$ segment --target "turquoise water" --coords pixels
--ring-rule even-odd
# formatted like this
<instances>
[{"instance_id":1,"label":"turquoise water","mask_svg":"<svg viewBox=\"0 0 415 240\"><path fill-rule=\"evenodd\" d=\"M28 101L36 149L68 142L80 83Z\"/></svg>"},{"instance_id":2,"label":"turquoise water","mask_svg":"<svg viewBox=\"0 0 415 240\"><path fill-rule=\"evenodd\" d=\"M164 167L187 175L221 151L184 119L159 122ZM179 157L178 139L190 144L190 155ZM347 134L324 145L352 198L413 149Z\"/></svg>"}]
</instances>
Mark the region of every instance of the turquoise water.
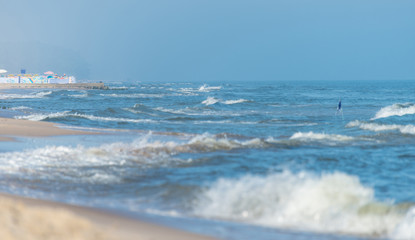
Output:
<instances>
[{"instance_id":1,"label":"turquoise water","mask_svg":"<svg viewBox=\"0 0 415 240\"><path fill-rule=\"evenodd\" d=\"M109 84L110 90L77 90L37 89L3 90L0 99L3 116L39 121L50 121L83 130L104 132L100 135L70 136L43 138L20 138L18 143L0 143L0 175L1 191L28 196L103 208L188 230L226 239L415 239L415 177L415 127L413 123L415 111L415 83L408 81L367 81L355 82L299 81L295 82L215 83L171 83ZM336 110L339 99L342 99L342 113Z\"/></svg>"}]
</instances>

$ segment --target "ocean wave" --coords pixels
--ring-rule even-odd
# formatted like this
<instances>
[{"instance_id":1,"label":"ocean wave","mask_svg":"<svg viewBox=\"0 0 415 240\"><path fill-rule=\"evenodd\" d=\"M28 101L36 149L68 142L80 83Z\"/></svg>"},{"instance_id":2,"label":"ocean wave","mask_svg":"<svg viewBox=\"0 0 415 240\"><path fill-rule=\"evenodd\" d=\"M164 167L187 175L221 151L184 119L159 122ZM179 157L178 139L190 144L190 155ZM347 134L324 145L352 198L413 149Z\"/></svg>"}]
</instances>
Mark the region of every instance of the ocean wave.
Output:
<instances>
[{"instance_id":1,"label":"ocean wave","mask_svg":"<svg viewBox=\"0 0 415 240\"><path fill-rule=\"evenodd\" d=\"M122 90L135 89L135 87L129 87L125 86L113 87L115 86L111 87L110 85L109 90Z\"/></svg>"},{"instance_id":2,"label":"ocean wave","mask_svg":"<svg viewBox=\"0 0 415 240\"><path fill-rule=\"evenodd\" d=\"M48 113L44 114L38 113L40 114L34 114L21 116L17 116L14 118L19 119L34 121L40 121L53 118L61 118L66 117L70 115L70 111L62 111L64 112Z\"/></svg>"},{"instance_id":3,"label":"ocean wave","mask_svg":"<svg viewBox=\"0 0 415 240\"><path fill-rule=\"evenodd\" d=\"M41 121L49 119L59 118L72 117L83 118L88 119L94 121L117 122L122 122L143 123L156 123L158 122L150 119L133 119L125 118L107 117L97 116L85 114L75 113L73 113L69 111L64 111L62 112L51 113L41 114L43 113L38 114L34 114L23 116L17 116L16 119L21 119L35 121Z\"/></svg>"},{"instance_id":4,"label":"ocean wave","mask_svg":"<svg viewBox=\"0 0 415 240\"><path fill-rule=\"evenodd\" d=\"M393 116L402 116L406 115L415 114L415 104L411 103L407 103L401 104L397 103L392 105L381 108L375 115L371 120L377 120L375 119L385 118Z\"/></svg>"},{"instance_id":5,"label":"ocean wave","mask_svg":"<svg viewBox=\"0 0 415 240\"><path fill-rule=\"evenodd\" d=\"M17 110L27 110L32 109L32 108L25 106L17 106L19 107L13 107L9 109L14 111Z\"/></svg>"},{"instance_id":6,"label":"ocean wave","mask_svg":"<svg viewBox=\"0 0 415 240\"><path fill-rule=\"evenodd\" d=\"M338 172L318 176L305 172L295 174L287 171L266 176L253 176L249 175L238 179L220 179L202 192L193 206L193 213L199 216L242 221L265 226L328 233L337 233L378 237L404 237L404 239L413 239L415 235L412 227L415 225L415 210L409 210L412 204L394 204L375 200L373 189L362 185L357 177Z\"/></svg>"},{"instance_id":7,"label":"ocean wave","mask_svg":"<svg viewBox=\"0 0 415 240\"><path fill-rule=\"evenodd\" d=\"M335 134L315 133L311 131L309 132L298 132L294 134L290 137L290 140L307 141L332 141L339 142L348 141L352 141L356 139L353 137L342 135Z\"/></svg>"},{"instance_id":8,"label":"ocean wave","mask_svg":"<svg viewBox=\"0 0 415 240\"><path fill-rule=\"evenodd\" d=\"M213 135L205 134L192 136L190 135L183 135L175 140L161 140L151 133L148 133L131 142L117 142L109 144L105 144L95 147L86 147L79 145L75 147L63 146L48 146L40 148L18 152L12 152L0 153L0 174L32 176L35 178L62 180L66 181L68 177L75 181L89 182L98 184L122 181L125 172L116 173L117 166L126 165L133 167L145 168L152 167L173 166L177 164L184 164L191 163L193 159L181 159L176 156L181 153L190 153L209 152L221 150L228 150L239 148L260 147L265 144L263 140L257 139L250 139L243 141L229 139L223 135ZM84 169L78 172L79 167Z\"/></svg>"},{"instance_id":9,"label":"ocean wave","mask_svg":"<svg viewBox=\"0 0 415 240\"><path fill-rule=\"evenodd\" d=\"M68 96L76 98L84 98L88 97L88 93L86 91L82 91L82 92L79 93L81 94L74 94L68 95Z\"/></svg>"},{"instance_id":10,"label":"ocean wave","mask_svg":"<svg viewBox=\"0 0 415 240\"><path fill-rule=\"evenodd\" d=\"M242 99L238 99L236 100L227 100L222 102L225 104L230 105L240 103L247 102L250 100Z\"/></svg>"},{"instance_id":11,"label":"ocean wave","mask_svg":"<svg viewBox=\"0 0 415 240\"><path fill-rule=\"evenodd\" d=\"M43 91L41 92L29 94L7 94L5 93L0 95L0 99L6 100L7 99L34 99L43 98L53 93L51 92L53 91Z\"/></svg>"},{"instance_id":12,"label":"ocean wave","mask_svg":"<svg viewBox=\"0 0 415 240\"><path fill-rule=\"evenodd\" d=\"M388 131L398 131L402 133L403 134L410 134L415 135L415 126L411 124L406 125L390 124L384 124L372 123L362 122L358 120L354 120L356 121L349 122L346 126L347 127L357 127L361 129L366 130L377 132Z\"/></svg>"},{"instance_id":13,"label":"ocean wave","mask_svg":"<svg viewBox=\"0 0 415 240\"><path fill-rule=\"evenodd\" d=\"M162 98L167 95L165 94L149 94L141 93L123 94L117 94L113 93L111 94L100 94L100 96L110 97L117 98Z\"/></svg>"},{"instance_id":14,"label":"ocean wave","mask_svg":"<svg viewBox=\"0 0 415 240\"><path fill-rule=\"evenodd\" d=\"M209 86L206 84L202 85L201 87L199 87L198 91L201 92L207 92L221 90L222 87L220 86Z\"/></svg>"},{"instance_id":15,"label":"ocean wave","mask_svg":"<svg viewBox=\"0 0 415 240\"><path fill-rule=\"evenodd\" d=\"M207 106L215 104L219 102L220 100L216 98L212 97L208 97L206 100L202 101L202 105L203 104Z\"/></svg>"},{"instance_id":16,"label":"ocean wave","mask_svg":"<svg viewBox=\"0 0 415 240\"><path fill-rule=\"evenodd\" d=\"M155 107L154 110L167 113L177 114L181 115L198 116L239 116L244 115L244 114L240 112L228 111L214 111L203 109L191 108L187 107L183 109L170 109L162 107Z\"/></svg>"},{"instance_id":17,"label":"ocean wave","mask_svg":"<svg viewBox=\"0 0 415 240\"><path fill-rule=\"evenodd\" d=\"M241 103L248 102L250 101L245 99L229 100L223 100L212 97L208 97L206 100L202 101L202 104L205 104L207 106L212 105L218 103L226 104L227 105L231 105Z\"/></svg>"}]
</instances>

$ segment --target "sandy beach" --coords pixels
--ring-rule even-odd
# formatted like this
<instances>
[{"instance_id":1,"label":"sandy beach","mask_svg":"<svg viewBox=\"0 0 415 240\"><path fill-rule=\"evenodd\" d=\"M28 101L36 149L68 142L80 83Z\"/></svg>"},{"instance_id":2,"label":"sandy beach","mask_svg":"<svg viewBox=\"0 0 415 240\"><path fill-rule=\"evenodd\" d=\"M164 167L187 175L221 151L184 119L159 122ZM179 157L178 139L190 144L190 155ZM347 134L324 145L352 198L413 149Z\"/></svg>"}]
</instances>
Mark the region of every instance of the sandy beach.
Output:
<instances>
[{"instance_id":1,"label":"sandy beach","mask_svg":"<svg viewBox=\"0 0 415 240\"><path fill-rule=\"evenodd\" d=\"M25 120L20 120L8 118L0 118L0 141L11 141L15 139L12 137L43 137L65 135L72 135L93 134L97 134L93 132L87 132L68 129L60 128L56 124L49 122L40 122Z\"/></svg>"},{"instance_id":2,"label":"sandy beach","mask_svg":"<svg viewBox=\"0 0 415 240\"><path fill-rule=\"evenodd\" d=\"M160 240L164 239L179 240L214 240L212 238L182 231L163 226L125 217L94 209L47 201L27 198L5 194L0 194L0 239L5 240L19 240L24 239L43 240L47 239L76 240L114 240L118 239L133 240Z\"/></svg>"},{"instance_id":3,"label":"sandy beach","mask_svg":"<svg viewBox=\"0 0 415 240\"><path fill-rule=\"evenodd\" d=\"M207 240L212 238L186 232L137 220L95 209L42 200L33 199L0 193L0 239L4 240L39 239L69 239L74 240L89 239L93 240L97 239L156 240L162 239L183 240ZM5 118L0 118L0 139L3 141L11 141L16 137L42 137L62 135L95 134L93 133L60 128L53 123L11 119Z\"/></svg>"}]
</instances>

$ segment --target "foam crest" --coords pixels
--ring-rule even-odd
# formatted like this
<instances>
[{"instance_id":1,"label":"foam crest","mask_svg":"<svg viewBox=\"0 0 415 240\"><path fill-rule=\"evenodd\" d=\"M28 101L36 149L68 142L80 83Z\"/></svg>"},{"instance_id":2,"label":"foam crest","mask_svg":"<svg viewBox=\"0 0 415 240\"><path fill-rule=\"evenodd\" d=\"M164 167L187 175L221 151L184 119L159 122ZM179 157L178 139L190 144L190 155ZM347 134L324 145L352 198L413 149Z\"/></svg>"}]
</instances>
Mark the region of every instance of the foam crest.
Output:
<instances>
[{"instance_id":1,"label":"foam crest","mask_svg":"<svg viewBox=\"0 0 415 240\"><path fill-rule=\"evenodd\" d=\"M240 103L247 102L249 101L245 99L239 99L237 100L227 100L222 103L229 105Z\"/></svg>"},{"instance_id":2,"label":"foam crest","mask_svg":"<svg viewBox=\"0 0 415 240\"><path fill-rule=\"evenodd\" d=\"M0 95L0 99L33 99L44 98L44 97L49 95L52 94L52 91L43 91L45 92L41 92L29 94L2 94Z\"/></svg>"},{"instance_id":3,"label":"foam crest","mask_svg":"<svg viewBox=\"0 0 415 240\"><path fill-rule=\"evenodd\" d=\"M201 216L242 221L265 226L329 233L340 233L373 236L388 236L394 234L398 235L406 233L413 238L412 233L401 229L409 229L405 223L405 215L409 206L396 205L377 201L374 197L373 189L362 185L357 177L338 172L328 174L316 175L304 172L295 174L287 171L266 176L253 176L249 175L238 179L221 179L202 192L194 206L194 214ZM413 224L412 217L408 223Z\"/></svg>"},{"instance_id":4,"label":"foam crest","mask_svg":"<svg viewBox=\"0 0 415 240\"><path fill-rule=\"evenodd\" d=\"M267 146L267 142L261 139L257 138L251 139L244 141L239 141L235 139L230 139L226 137L220 137L217 135L205 134L197 135L191 139L188 144L182 146L188 149L187 151L192 152L204 152L220 150L229 150L237 148L259 148Z\"/></svg>"},{"instance_id":5,"label":"foam crest","mask_svg":"<svg viewBox=\"0 0 415 240\"><path fill-rule=\"evenodd\" d=\"M398 131L402 133L403 134L410 134L415 135L415 126L410 124L406 125L390 124L385 124L371 123L363 122L356 120L351 122L350 122L345 126L348 127L357 127L361 129L366 130L377 132L388 131Z\"/></svg>"},{"instance_id":6,"label":"foam crest","mask_svg":"<svg viewBox=\"0 0 415 240\"><path fill-rule=\"evenodd\" d=\"M11 110L28 110L32 108L25 106L17 106L19 107L13 107L9 109Z\"/></svg>"},{"instance_id":7,"label":"foam crest","mask_svg":"<svg viewBox=\"0 0 415 240\"><path fill-rule=\"evenodd\" d=\"M395 104L381 108L371 120L377 120L375 119L385 118L393 116L402 116L411 114L415 114L415 104L409 103L405 103L403 104Z\"/></svg>"},{"instance_id":8,"label":"foam crest","mask_svg":"<svg viewBox=\"0 0 415 240\"><path fill-rule=\"evenodd\" d=\"M112 93L114 94L100 94L100 96L110 97L117 98L161 98L167 95L163 94L148 94L142 93L124 94L118 94Z\"/></svg>"},{"instance_id":9,"label":"foam crest","mask_svg":"<svg viewBox=\"0 0 415 240\"><path fill-rule=\"evenodd\" d=\"M219 102L220 100L213 97L208 97L206 100L202 101L202 104L205 104L207 106L215 104Z\"/></svg>"},{"instance_id":10,"label":"foam crest","mask_svg":"<svg viewBox=\"0 0 415 240\"><path fill-rule=\"evenodd\" d=\"M209 92L213 90L221 90L222 87L220 86L209 86L206 84L202 85L198 90L200 92Z\"/></svg>"},{"instance_id":11,"label":"foam crest","mask_svg":"<svg viewBox=\"0 0 415 240\"><path fill-rule=\"evenodd\" d=\"M333 141L338 142L349 141L353 141L355 138L349 136L333 134L315 133L311 131L309 132L298 132L294 134L290 137L290 140L307 141Z\"/></svg>"},{"instance_id":12,"label":"foam crest","mask_svg":"<svg viewBox=\"0 0 415 240\"><path fill-rule=\"evenodd\" d=\"M181 139L170 140L166 141L160 140L160 136L155 136L150 133L138 138L131 142L118 142L92 147L78 146L74 147L64 146L48 146L40 148L18 152L12 152L0 153L0 174L5 174L29 177L33 174L35 179L41 178L43 179L66 180L70 179L75 182L104 183L113 183L122 181L125 173L119 166L127 165L129 167L142 168L168 166L173 166L177 164L185 164L193 161L190 159L181 159L176 156L181 153L190 153L207 152L230 149L262 146L265 143L259 139L252 139L245 141L240 141L232 140L219 136L206 134L193 136L181 136ZM79 172L79 168L84 169Z\"/></svg>"},{"instance_id":13,"label":"foam crest","mask_svg":"<svg viewBox=\"0 0 415 240\"><path fill-rule=\"evenodd\" d=\"M126 118L104 117L85 114L76 113L72 113L69 111L64 111L62 112L51 113L43 114L34 114L23 116L19 116L15 117L18 119L22 119L34 121L41 121L49 119L59 118L72 117L83 118L88 119L94 121L115 122L121 122L142 123L155 123L156 121L149 119L132 119Z\"/></svg>"},{"instance_id":14,"label":"foam crest","mask_svg":"<svg viewBox=\"0 0 415 240\"><path fill-rule=\"evenodd\" d=\"M202 102L202 104L208 105L212 105L218 103L222 103L227 105L231 105L246 102L250 101L245 99L229 100L223 100L212 97L208 97L207 99Z\"/></svg>"},{"instance_id":15,"label":"foam crest","mask_svg":"<svg viewBox=\"0 0 415 240\"><path fill-rule=\"evenodd\" d=\"M406 239L414 239L415 237L415 208L411 208L406 215L404 219L395 229L392 233L390 237L393 239L399 240Z\"/></svg>"},{"instance_id":16,"label":"foam crest","mask_svg":"<svg viewBox=\"0 0 415 240\"><path fill-rule=\"evenodd\" d=\"M35 121L41 121L52 118L59 118L66 117L70 115L70 112L68 111L64 111L62 112L51 113L43 114L34 114L23 116L18 116L14 117L17 119L21 119Z\"/></svg>"}]
</instances>

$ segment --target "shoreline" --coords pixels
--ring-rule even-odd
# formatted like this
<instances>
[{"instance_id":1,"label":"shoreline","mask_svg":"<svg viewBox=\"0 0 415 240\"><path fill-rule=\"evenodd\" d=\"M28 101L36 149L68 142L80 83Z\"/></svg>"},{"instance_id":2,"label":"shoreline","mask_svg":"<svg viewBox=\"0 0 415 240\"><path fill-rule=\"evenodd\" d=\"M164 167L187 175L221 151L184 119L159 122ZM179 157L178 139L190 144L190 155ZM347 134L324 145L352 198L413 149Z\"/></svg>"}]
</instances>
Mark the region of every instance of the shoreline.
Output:
<instances>
[{"instance_id":1,"label":"shoreline","mask_svg":"<svg viewBox=\"0 0 415 240\"><path fill-rule=\"evenodd\" d=\"M178 240L213 240L214 238L193 233L157 224L111 212L104 209L98 209L90 207L84 207L46 200L42 200L5 193L0 193L0 234L0 239L8 240L29 239L39 240L42 239L73 239L94 240L103 239L114 240L118 239L133 240L161 240L165 239ZM57 124L50 122L42 122L0 117L0 141L15 141L15 137L41 137L71 135L102 134L98 132L92 132L73 130L59 127Z\"/></svg>"},{"instance_id":2,"label":"shoreline","mask_svg":"<svg viewBox=\"0 0 415 240\"><path fill-rule=\"evenodd\" d=\"M166 239L175 240L214 240L215 238L184 231L124 216L93 208L78 206L45 200L41 200L4 193L0 193L0 207L2 214L0 217L0 238L6 240L29 239L78 239L87 240L104 239L113 240L117 239L126 240L162 240Z\"/></svg>"},{"instance_id":3,"label":"shoreline","mask_svg":"<svg viewBox=\"0 0 415 240\"><path fill-rule=\"evenodd\" d=\"M90 135L101 134L97 132L92 132L75 130L63 128L59 127L59 125L51 122L45 122L25 120L4 117L0 117L0 141L14 141L16 137L46 137L53 136L76 135Z\"/></svg>"}]
</instances>

